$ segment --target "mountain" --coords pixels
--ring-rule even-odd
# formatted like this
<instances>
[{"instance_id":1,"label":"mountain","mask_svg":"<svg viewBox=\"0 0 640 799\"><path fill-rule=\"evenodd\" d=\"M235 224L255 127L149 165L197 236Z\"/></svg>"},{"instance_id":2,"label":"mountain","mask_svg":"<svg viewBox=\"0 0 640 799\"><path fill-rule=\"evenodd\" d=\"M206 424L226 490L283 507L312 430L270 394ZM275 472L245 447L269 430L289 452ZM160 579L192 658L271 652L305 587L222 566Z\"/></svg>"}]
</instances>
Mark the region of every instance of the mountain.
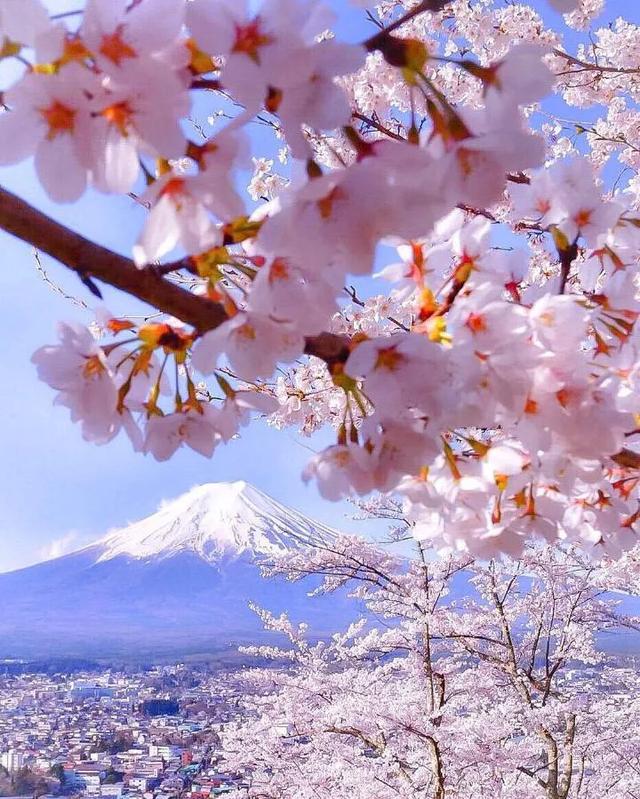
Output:
<instances>
[{"instance_id":1,"label":"mountain","mask_svg":"<svg viewBox=\"0 0 640 799\"><path fill-rule=\"evenodd\" d=\"M340 595L310 599L307 595L312 586L306 582L295 584L280 578L262 578L259 564L279 553L333 541L337 532L279 503L243 481L202 485L163 505L150 517L110 533L95 543L74 553L0 576L0 657L131 657L231 651L239 643L272 641L272 634L265 633L248 604L250 600L278 614L287 609L294 621L307 621L313 633L320 635L333 632L349 623L356 611L353 602Z\"/></svg>"},{"instance_id":2,"label":"mountain","mask_svg":"<svg viewBox=\"0 0 640 799\"><path fill-rule=\"evenodd\" d=\"M275 501L243 480L231 483L217 483L198 486L172 502L164 503L156 513L145 519L108 535L89 549L100 547L102 551L98 560L104 562L123 555L138 559L164 559L185 551L196 555L214 565L229 556L233 558L247 554L253 557L272 556L294 549L330 543L336 536L336 532Z\"/></svg>"}]
</instances>

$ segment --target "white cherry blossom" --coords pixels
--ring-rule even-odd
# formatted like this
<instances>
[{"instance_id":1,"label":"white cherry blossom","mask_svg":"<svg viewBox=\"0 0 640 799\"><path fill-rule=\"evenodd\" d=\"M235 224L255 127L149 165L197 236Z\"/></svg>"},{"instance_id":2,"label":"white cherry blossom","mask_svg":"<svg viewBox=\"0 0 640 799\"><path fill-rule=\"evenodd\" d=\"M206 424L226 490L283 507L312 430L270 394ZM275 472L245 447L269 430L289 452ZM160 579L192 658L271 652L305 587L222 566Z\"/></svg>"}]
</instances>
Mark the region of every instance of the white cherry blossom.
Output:
<instances>
[{"instance_id":1,"label":"white cherry blossom","mask_svg":"<svg viewBox=\"0 0 640 799\"><path fill-rule=\"evenodd\" d=\"M142 202L151 204L151 208L143 229L133 251L134 262L141 268L151 262L156 261L172 251L179 245L187 252L195 254L203 252L220 243L220 234L211 217L209 211L214 204L213 191L201 175L186 175L169 171L154 182L140 198Z\"/></svg>"},{"instance_id":2,"label":"white cherry blossom","mask_svg":"<svg viewBox=\"0 0 640 799\"><path fill-rule=\"evenodd\" d=\"M219 442L232 440L250 417L263 415L277 428L296 424L305 436L328 429L329 446L313 458L304 476L331 500L377 489L401 495L414 535L440 551L490 557L500 552L523 557L528 539L577 543L600 555L617 555L637 535L640 462L638 376L640 226L638 25L622 18L600 24L601 0L554 3L564 20L530 3L443 2L437 10L405 0L375 6L381 27L364 26L345 41L343 20L319 0L266 0L257 4L227 0L89 0L81 17L45 20L41 4L24 0L25 15L9 0L0 9L3 109L0 115L0 166L33 158L39 182L54 202L78 201L87 187L129 195L148 211L132 255L140 269L177 251L167 268L136 271L4 192L0 226L63 261L96 293L103 280L182 318L102 319L97 341L68 327L61 344L37 351L38 370L92 441L104 442L124 430L135 446L164 461L184 445L209 457Z\"/></svg>"},{"instance_id":3,"label":"white cherry blossom","mask_svg":"<svg viewBox=\"0 0 640 799\"><path fill-rule=\"evenodd\" d=\"M174 68L180 68L188 63L188 52L181 39L185 10L185 0L143 0L132 5L125 0L87 0L79 33L82 40L93 54L100 68L112 73L133 73L148 60L168 63Z\"/></svg>"},{"instance_id":4,"label":"white cherry blossom","mask_svg":"<svg viewBox=\"0 0 640 799\"><path fill-rule=\"evenodd\" d=\"M70 409L72 420L81 422L83 435L86 439L98 443L105 443L115 436L120 428L120 420L117 411L117 390L114 376L103 351L86 327L61 323L59 327L60 344L42 347L33 354L32 361L36 366L40 378L58 392L55 402Z\"/></svg>"},{"instance_id":5,"label":"white cherry blossom","mask_svg":"<svg viewBox=\"0 0 640 799\"><path fill-rule=\"evenodd\" d=\"M211 457L216 446L221 439L216 426L217 413L215 409L206 405L200 410L192 410L180 411L164 416L151 416L146 424L143 452L151 454L157 461L167 461L182 445L187 446L204 456Z\"/></svg>"},{"instance_id":6,"label":"white cherry blossom","mask_svg":"<svg viewBox=\"0 0 640 799\"><path fill-rule=\"evenodd\" d=\"M0 115L0 165L14 164L33 155L38 178L50 197L59 202L71 202L80 198L87 186L89 165L86 159L83 145L88 140L91 118L86 95L98 89L96 79L77 65L71 64L58 74L28 74L4 94L4 102L9 110Z\"/></svg>"},{"instance_id":7,"label":"white cherry blossom","mask_svg":"<svg viewBox=\"0 0 640 799\"><path fill-rule=\"evenodd\" d=\"M240 312L214 330L206 333L194 348L192 360L194 367L205 375L213 373L224 354L227 358L231 367L241 378L250 380L259 377L269 377L273 372L278 361L291 361L303 352L303 338L291 324L275 321L269 317L252 311Z\"/></svg>"},{"instance_id":8,"label":"white cherry blossom","mask_svg":"<svg viewBox=\"0 0 640 799\"><path fill-rule=\"evenodd\" d=\"M97 93L91 103L93 121L87 143L87 160L91 167L93 184L103 191L126 193L132 190L139 174L139 158L142 154L157 157L178 159L184 155L186 147L185 137L179 123L179 118L189 113L190 99L183 81L173 76L164 76L160 82L153 69L148 67L123 83L120 77L108 78L103 85L104 90Z\"/></svg>"},{"instance_id":9,"label":"white cherry blossom","mask_svg":"<svg viewBox=\"0 0 640 799\"><path fill-rule=\"evenodd\" d=\"M308 481L315 478L321 495L327 499L336 500L349 495L353 492L364 495L373 489L373 482L368 461L369 457L365 451L356 446L336 445L326 449L317 455L310 461L303 474L303 480Z\"/></svg>"},{"instance_id":10,"label":"white cherry blossom","mask_svg":"<svg viewBox=\"0 0 640 799\"><path fill-rule=\"evenodd\" d=\"M47 8L40 0L4 0L0 9L0 39L6 39L14 43L31 47L35 46L39 37L49 31L52 26Z\"/></svg>"}]
</instances>

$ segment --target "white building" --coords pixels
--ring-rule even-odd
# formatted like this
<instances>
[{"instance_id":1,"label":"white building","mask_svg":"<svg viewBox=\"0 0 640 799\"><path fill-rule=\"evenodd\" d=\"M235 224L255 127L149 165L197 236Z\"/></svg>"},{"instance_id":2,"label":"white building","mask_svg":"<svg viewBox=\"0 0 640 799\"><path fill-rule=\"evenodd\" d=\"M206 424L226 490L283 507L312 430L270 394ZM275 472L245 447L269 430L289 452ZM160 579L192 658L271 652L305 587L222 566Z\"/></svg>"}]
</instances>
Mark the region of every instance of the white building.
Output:
<instances>
[{"instance_id":1,"label":"white building","mask_svg":"<svg viewBox=\"0 0 640 799\"><path fill-rule=\"evenodd\" d=\"M149 757L159 757L168 760L180 756L183 750L181 747L173 745L157 745L151 744L149 747Z\"/></svg>"},{"instance_id":2,"label":"white building","mask_svg":"<svg viewBox=\"0 0 640 799\"><path fill-rule=\"evenodd\" d=\"M121 782L118 783L106 784L101 785L100 792L101 796L105 797L109 797L109 799L118 799L122 796L124 789L124 784Z\"/></svg>"},{"instance_id":3,"label":"white building","mask_svg":"<svg viewBox=\"0 0 640 799\"><path fill-rule=\"evenodd\" d=\"M70 689L68 693L69 698L75 700L83 700L92 699L97 700L106 697L112 697L114 693L113 690L102 685L82 680L72 681Z\"/></svg>"},{"instance_id":4,"label":"white building","mask_svg":"<svg viewBox=\"0 0 640 799\"><path fill-rule=\"evenodd\" d=\"M0 756L0 764L10 772L16 772L25 764L26 756L24 753L14 749L9 749Z\"/></svg>"}]
</instances>

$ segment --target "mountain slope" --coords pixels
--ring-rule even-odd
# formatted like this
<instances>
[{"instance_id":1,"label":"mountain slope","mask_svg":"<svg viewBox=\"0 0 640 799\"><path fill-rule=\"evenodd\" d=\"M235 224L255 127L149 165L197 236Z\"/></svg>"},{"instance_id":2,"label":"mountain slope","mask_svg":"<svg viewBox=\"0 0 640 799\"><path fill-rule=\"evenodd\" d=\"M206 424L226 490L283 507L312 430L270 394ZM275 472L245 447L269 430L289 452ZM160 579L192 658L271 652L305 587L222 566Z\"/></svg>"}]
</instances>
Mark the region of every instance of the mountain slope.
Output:
<instances>
[{"instance_id":1,"label":"mountain slope","mask_svg":"<svg viewBox=\"0 0 640 799\"><path fill-rule=\"evenodd\" d=\"M128 555L137 559L147 558L168 557L178 552L192 551L211 563L226 555L236 556L247 553L257 556L272 556L295 548L331 542L336 532L282 505L243 481L230 483L209 484L196 487L172 502L164 504L154 515L107 536L98 545L104 549L98 560L105 561L121 555Z\"/></svg>"},{"instance_id":2,"label":"mountain slope","mask_svg":"<svg viewBox=\"0 0 640 799\"><path fill-rule=\"evenodd\" d=\"M306 546L329 544L337 533L280 504L244 482L203 485L164 505L150 517L111 533L90 546L60 558L0 576L0 657L87 656L98 657L220 651L242 642L269 640L248 604L251 600L277 613L288 610L296 621L306 620L317 634L332 632L348 623L356 611L353 603L340 596L309 600L310 584L292 584L280 579L264 579L260 573L260 563L276 554Z\"/></svg>"}]
</instances>

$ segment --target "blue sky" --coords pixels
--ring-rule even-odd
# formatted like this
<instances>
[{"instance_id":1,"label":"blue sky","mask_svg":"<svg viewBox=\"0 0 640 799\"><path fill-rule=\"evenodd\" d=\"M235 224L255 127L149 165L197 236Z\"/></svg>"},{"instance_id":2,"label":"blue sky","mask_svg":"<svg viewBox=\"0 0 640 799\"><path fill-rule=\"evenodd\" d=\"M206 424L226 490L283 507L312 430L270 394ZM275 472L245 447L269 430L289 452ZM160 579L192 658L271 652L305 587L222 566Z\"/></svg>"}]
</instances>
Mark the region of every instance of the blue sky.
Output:
<instances>
[{"instance_id":1,"label":"blue sky","mask_svg":"<svg viewBox=\"0 0 640 799\"><path fill-rule=\"evenodd\" d=\"M298 476L310 455L311 442L287 431L277 432L258 422L246 428L241 439L218 449L211 461L184 451L163 465L132 452L127 440L120 439L102 448L83 442L78 428L69 421L66 409L52 406L53 392L37 380L29 357L38 346L54 340L56 320L87 316L53 292L37 274L31 248L0 233L4 267L0 272L0 334L4 340L3 389L0 400L4 421L2 454L0 461L0 571L46 557L50 543L65 539L68 546L80 544L107 530L150 513L163 498L175 496L197 483L244 478L276 498L332 524L340 524L346 510L321 501L312 487L305 488ZM26 168L3 173L2 185L17 192L51 215L108 246L126 252L128 243L134 241L141 221L139 209L126 199L91 196L76 206L62 208L51 205L31 181ZM50 259L42 258L50 278L70 293L91 301L79 281ZM106 303L115 313L125 313L135 307L131 300L114 292L104 291Z\"/></svg>"},{"instance_id":2,"label":"blue sky","mask_svg":"<svg viewBox=\"0 0 640 799\"><path fill-rule=\"evenodd\" d=\"M308 440L292 431L279 432L257 422L244 430L241 439L219 448L211 461L185 450L163 465L133 452L124 438L100 448L83 442L78 428L69 421L67 409L52 406L53 392L37 380L29 357L38 346L55 341L55 323L62 318L89 321L89 315L55 293L37 274L32 248L0 231L0 244L3 266L0 270L0 332L3 342L3 383L0 395L0 415L4 420L0 461L0 571L10 570L85 544L110 529L151 513L164 498L173 498L198 483L227 480L246 479L275 498L328 523L356 532L360 526L345 517L352 512L351 505L324 503L313 486L305 487L299 476L307 460L330 436ZM30 163L0 171L0 182L54 218L106 246L129 255L144 218L144 211L128 198L108 197L92 192L73 205L62 206L51 203L35 181ZM47 256L41 258L49 278L67 292L83 299L91 306L95 301L73 275ZM115 314L135 312L136 304L124 295L104 290L105 303ZM51 0L47 4L52 13L78 8L81 0ZM363 12L351 9L349 28L353 20Z\"/></svg>"},{"instance_id":3,"label":"blue sky","mask_svg":"<svg viewBox=\"0 0 640 799\"><path fill-rule=\"evenodd\" d=\"M364 532L362 525L347 518L352 511L350 505L323 502L313 486L305 487L299 478L302 469L314 450L330 439L329 435L309 441L291 431L277 432L257 422L244 431L241 439L217 450L211 461L184 450L164 465L134 453L123 438L103 448L85 444L65 409L52 406L53 391L37 380L30 358L35 348L55 340L55 324L58 319L78 318L88 322L88 315L58 295L37 275L32 248L0 232L2 263L0 271L0 336L3 343L3 383L0 395L0 418L2 422L2 452L0 456L0 571L16 568L82 545L111 529L151 513L164 498L174 497L198 483L243 478L278 499L325 522L350 531ZM129 199L91 193L73 206L52 205L38 186L29 163L15 168L0 170L0 182L58 220L106 246L128 254L143 221L143 210ZM49 278L64 290L92 304L93 300L73 275L50 259L41 257ZM362 12L351 8L340 30L345 38L360 39ZM136 307L129 298L106 290L105 301L115 314L131 312ZM53 13L79 7L81 0L52 0L48 4ZM609 0L607 18L629 13L623 0ZM347 0L335 0L333 5L344 11Z\"/></svg>"}]
</instances>

